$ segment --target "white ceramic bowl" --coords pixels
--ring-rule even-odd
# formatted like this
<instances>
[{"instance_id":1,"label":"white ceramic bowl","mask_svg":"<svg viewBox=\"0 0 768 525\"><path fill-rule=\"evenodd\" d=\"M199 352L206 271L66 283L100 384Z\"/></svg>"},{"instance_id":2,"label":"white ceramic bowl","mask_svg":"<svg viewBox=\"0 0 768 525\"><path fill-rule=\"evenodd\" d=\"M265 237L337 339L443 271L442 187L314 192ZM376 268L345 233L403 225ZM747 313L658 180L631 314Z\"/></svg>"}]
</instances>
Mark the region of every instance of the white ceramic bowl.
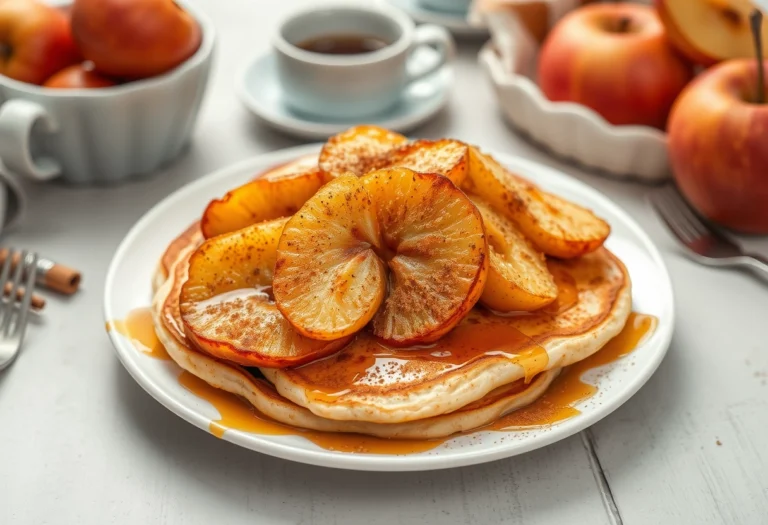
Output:
<instances>
[{"instance_id":1,"label":"white ceramic bowl","mask_svg":"<svg viewBox=\"0 0 768 525\"><path fill-rule=\"evenodd\" d=\"M152 172L176 157L188 141L206 88L214 49L215 32L209 20L186 1L182 6L195 17L202 30L201 45L195 54L178 67L162 75L113 87L96 89L51 89L16 81L0 74L0 158L9 170L37 180L47 180L58 176L72 183L113 183Z\"/></svg>"},{"instance_id":2,"label":"white ceramic bowl","mask_svg":"<svg viewBox=\"0 0 768 525\"><path fill-rule=\"evenodd\" d=\"M554 153L590 168L596 169L621 179L639 179L652 182L662 181L670 177L666 139L666 134L658 129L645 126L617 126L609 123L593 110L582 105L568 102L553 102L547 99L534 81L537 48L534 44L519 38L513 45L513 51L507 50L503 60L493 43L486 44L479 54L479 59L489 76L502 111L510 123L517 129Z\"/></svg>"}]
</instances>

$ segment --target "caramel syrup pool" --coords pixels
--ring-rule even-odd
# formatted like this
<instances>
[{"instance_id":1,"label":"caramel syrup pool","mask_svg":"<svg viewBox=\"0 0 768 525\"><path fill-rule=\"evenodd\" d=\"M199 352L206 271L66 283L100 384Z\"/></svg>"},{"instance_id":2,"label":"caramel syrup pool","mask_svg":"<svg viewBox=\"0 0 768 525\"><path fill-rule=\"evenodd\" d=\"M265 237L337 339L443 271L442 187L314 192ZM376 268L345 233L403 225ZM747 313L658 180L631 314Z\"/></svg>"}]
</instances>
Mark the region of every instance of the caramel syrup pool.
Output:
<instances>
[{"instance_id":1,"label":"caramel syrup pool","mask_svg":"<svg viewBox=\"0 0 768 525\"><path fill-rule=\"evenodd\" d=\"M157 337L153 326L152 313L151 308L147 307L131 310L124 320L107 321L105 330L109 331L113 330L132 340L135 346L144 353L154 358L162 360L170 360L170 357Z\"/></svg>"},{"instance_id":2,"label":"caramel syrup pool","mask_svg":"<svg viewBox=\"0 0 768 525\"><path fill-rule=\"evenodd\" d=\"M221 439L226 430L235 429L247 432L269 435L295 435L304 437L324 449L345 452L402 455L428 451L442 444L447 439L429 440L410 440L384 439L356 434L323 432L299 429L273 421L261 415L245 400L235 395L213 387L204 381L185 371L179 377L180 384L196 395L212 404L218 410L220 419L210 422L210 432Z\"/></svg>"},{"instance_id":3,"label":"caramel syrup pool","mask_svg":"<svg viewBox=\"0 0 768 525\"><path fill-rule=\"evenodd\" d=\"M498 430L512 429L517 430L550 425L578 415L580 411L572 406L594 396L598 388L585 382L580 378L588 371L614 362L636 349L655 329L658 320L652 316L632 312L622 332L606 344L602 349L583 360L563 369L544 394L532 404L504 416L483 429Z\"/></svg>"},{"instance_id":4,"label":"caramel syrup pool","mask_svg":"<svg viewBox=\"0 0 768 525\"><path fill-rule=\"evenodd\" d=\"M230 429L265 435L294 435L303 437L327 450L354 453L402 455L423 452L436 448L451 437L431 440L386 439L354 434L323 432L299 429L273 421L261 415L245 400L235 395L213 387L184 370L179 377L180 384L190 392L207 401L219 411L219 419L210 423L210 432L220 438ZM580 414L575 405L593 396L597 391L596 387L582 381L581 377L590 370L614 362L633 351L655 330L658 320L653 316L632 312L622 332L610 341L600 350L591 356L564 369L541 397L530 405L504 416L495 422L467 433L482 431L513 431L530 429L555 424ZM107 323L107 329L116 331L132 339L139 350L157 359L170 359L155 335L150 308L142 308L130 312L126 319Z\"/></svg>"}]
</instances>

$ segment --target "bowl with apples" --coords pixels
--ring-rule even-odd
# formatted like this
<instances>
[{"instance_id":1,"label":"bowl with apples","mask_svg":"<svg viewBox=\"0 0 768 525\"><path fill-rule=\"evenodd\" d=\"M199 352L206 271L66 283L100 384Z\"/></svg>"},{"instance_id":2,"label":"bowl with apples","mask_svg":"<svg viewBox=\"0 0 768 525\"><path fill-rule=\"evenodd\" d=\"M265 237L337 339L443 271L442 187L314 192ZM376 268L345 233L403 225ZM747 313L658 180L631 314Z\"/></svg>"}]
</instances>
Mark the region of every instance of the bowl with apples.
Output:
<instances>
[{"instance_id":1,"label":"bowl with apples","mask_svg":"<svg viewBox=\"0 0 768 525\"><path fill-rule=\"evenodd\" d=\"M512 18L489 24L494 38L480 53L480 60L490 77L503 112L512 125L558 155L613 175L655 181L669 178L669 166L664 128L669 110L675 98L692 76L692 68L666 40L662 23L651 6L626 3L589 4L572 10L553 26L540 45L521 30L508 30L516 21Z\"/></svg>"},{"instance_id":2,"label":"bowl with apples","mask_svg":"<svg viewBox=\"0 0 768 525\"><path fill-rule=\"evenodd\" d=\"M662 0L659 4L661 16L667 18L672 37L690 58L708 67L687 86L675 102L668 122L668 136L670 161L676 185L689 203L704 217L729 229L750 234L768 234L768 91L765 80L768 61L763 60L761 43L768 41L768 27L761 13L745 2L705 3L688 0ZM701 23L708 23L708 31L701 31Z\"/></svg>"},{"instance_id":3,"label":"bowl with apples","mask_svg":"<svg viewBox=\"0 0 768 525\"><path fill-rule=\"evenodd\" d=\"M754 57L755 52L748 20L751 6L738 0L657 0L655 5L627 3L605 3L584 5L569 12L554 24L541 43L531 37L509 13L486 13L493 38L480 52L480 61L490 77L503 113L514 127L557 154L616 177L660 182L686 170L687 161L677 161L682 147L675 138L674 117L683 94L699 85L698 77L729 59ZM687 129L699 130L710 109L701 97L687 112L702 114ZM768 38L764 23L759 30Z\"/></svg>"},{"instance_id":4,"label":"bowl with apples","mask_svg":"<svg viewBox=\"0 0 768 525\"><path fill-rule=\"evenodd\" d=\"M48 4L40 0L3 0L0 5L0 158L9 171L38 180L46 180L58 177L74 184L108 184L151 173L176 158L188 142L208 83L215 38L213 27L204 15L188 4L171 0L75 0L68 3Z\"/></svg>"}]
</instances>

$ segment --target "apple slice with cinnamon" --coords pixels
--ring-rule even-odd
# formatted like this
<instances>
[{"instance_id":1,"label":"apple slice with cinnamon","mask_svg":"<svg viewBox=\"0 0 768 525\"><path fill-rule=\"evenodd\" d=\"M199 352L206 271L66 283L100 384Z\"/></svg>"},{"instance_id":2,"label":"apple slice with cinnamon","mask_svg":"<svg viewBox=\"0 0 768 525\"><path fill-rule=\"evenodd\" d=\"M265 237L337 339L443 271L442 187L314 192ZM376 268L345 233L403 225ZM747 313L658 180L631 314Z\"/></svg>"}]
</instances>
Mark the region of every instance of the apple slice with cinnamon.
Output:
<instances>
[{"instance_id":1,"label":"apple slice with cinnamon","mask_svg":"<svg viewBox=\"0 0 768 525\"><path fill-rule=\"evenodd\" d=\"M261 223L207 240L192 255L189 262L189 277L182 287L180 298L180 310L186 334L199 349L215 357L245 366L281 367L298 365L333 353L346 343L347 338L329 342L310 339L298 333L277 309L271 295L271 287L275 264L277 244L287 219L278 219Z\"/></svg>"}]
</instances>

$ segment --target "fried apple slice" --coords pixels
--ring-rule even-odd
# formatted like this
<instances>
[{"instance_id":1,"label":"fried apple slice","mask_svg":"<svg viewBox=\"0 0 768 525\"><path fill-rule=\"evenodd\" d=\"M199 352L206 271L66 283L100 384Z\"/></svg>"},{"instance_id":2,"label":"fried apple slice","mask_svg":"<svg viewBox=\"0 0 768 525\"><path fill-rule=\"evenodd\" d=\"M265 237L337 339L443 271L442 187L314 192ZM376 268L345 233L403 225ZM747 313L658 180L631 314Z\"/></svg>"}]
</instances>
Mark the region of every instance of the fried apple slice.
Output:
<instances>
[{"instance_id":1,"label":"fried apple slice","mask_svg":"<svg viewBox=\"0 0 768 525\"><path fill-rule=\"evenodd\" d=\"M333 178L349 173L360 176L386 164L386 153L398 146L407 142L407 138L397 133L376 126L362 125L352 128L330 138L322 148L319 158L319 166L328 178Z\"/></svg>"},{"instance_id":2,"label":"fried apple slice","mask_svg":"<svg viewBox=\"0 0 768 525\"><path fill-rule=\"evenodd\" d=\"M433 342L454 327L469 311L481 295L488 271L487 245L481 217L477 209L449 179L440 175L418 173L405 168L391 168L373 172L363 178L367 190L376 204L382 235L382 254L389 268L389 292L384 304L373 320L373 332L391 346Z\"/></svg>"},{"instance_id":3,"label":"fried apple slice","mask_svg":"<svg viewBox=\"0 0 768 525\"><path fill-rule=\"evenodd\" d=\"M288 222L280 239L273 288L277 304L282 313L300 333L318 340L333 340L357 332L367 324L381 305L386 289L386 275L384 263L376 253L380 243L380 233L375 207L358 176L350 174L331 181L304 205Z\"/></svg>"},{"instance_id":4,"label":"fried apple slice","mask_svg":"<svg viewBox=\"0 0 768 525\"><path fill-rule=\"evenodd\" d=\"M180 296L180 309L185 331L190 340L201 350L215 357L245 366L280 367L295 366L331 354L348 341L343 339L328 343L307 338L298 333L282 315L269 295L273 274L279 237L288 219L284 218L256 224L231 233L215 237L204 242L190 258L188 280L183 284Z\"/></svg>"},{"instance_id":5,"label":"fried apple slice","mask_svg":"<svg viewBox=\"0 0 768 525\"><path fill-rule=\"evenodd\" d=\"M610 233L610 226L587 209L541 190L532 183L511 173L491 157L482 153L476 147L470 147L469 156L469 174L462 187L469 192L476 194L485 199L489 204L512 220L526 237L540 250L549 255L562 258L574 258L593 251L601 246Z\"/></svg>"},{"instance_id":6,"label":"fried apple slice","mask_svg":"<svg viewBox=\"0 0 768 525\"><path fill-rule=\"evenodd\" d=\"M382 167L402 167L423 173L438 173L448 178L457 186L461 184L467 175L469 161L468 146L461 142L450 139L442 139L437 141L427 140L418 140L399 147L386 154L386 161Z\"/></svg>"},{"instance_id":7,"label":"fried apple slice","mask_svg":"<svg viewBox=\"0 0 768 525\"><path fill-rule=\"evenodd\" d=\"M234 231L264 221L293 215L326 181L324 174L317 168L294 173L275 172L274 174L253 180L229 192L223 198L211 200L204 212L201 221L201 228L205 239Z\"/></svg>"},{"instance_id":8,"label":"fried apple slice","mask_svg":"<svg viewBox=\"0 0 768 525\"><path fill-rule=\"evenodd\" d=\"M364 177L344 176L326 185L290 219L280 239L273 288L277 306L299 331L311 337L329 339L359 330L373 317L373 332L387 344L402 345L432 342L455 326L469 311L481 296L488 269L487 247L480 212L448 178L441 175L418 173L405 168L391 168L376 171Z\"/></svg>"},{"instance_id":9,"label":"fried apple slice","mask_svg":"<svg viewBox=\"0 0 768 525\"><path fill-rule=\"evenodd\" d=\"M495 211L488 203L477 197L471 195L472 202L476 205L482 216L489 248L490 263L487 281L480 300L483 305L495 311L503 312L536 310L551 303L557 298L558 290L553 277L547 267L545 257L521 234L512 221Z\"/></svg>"}]
</instances>

